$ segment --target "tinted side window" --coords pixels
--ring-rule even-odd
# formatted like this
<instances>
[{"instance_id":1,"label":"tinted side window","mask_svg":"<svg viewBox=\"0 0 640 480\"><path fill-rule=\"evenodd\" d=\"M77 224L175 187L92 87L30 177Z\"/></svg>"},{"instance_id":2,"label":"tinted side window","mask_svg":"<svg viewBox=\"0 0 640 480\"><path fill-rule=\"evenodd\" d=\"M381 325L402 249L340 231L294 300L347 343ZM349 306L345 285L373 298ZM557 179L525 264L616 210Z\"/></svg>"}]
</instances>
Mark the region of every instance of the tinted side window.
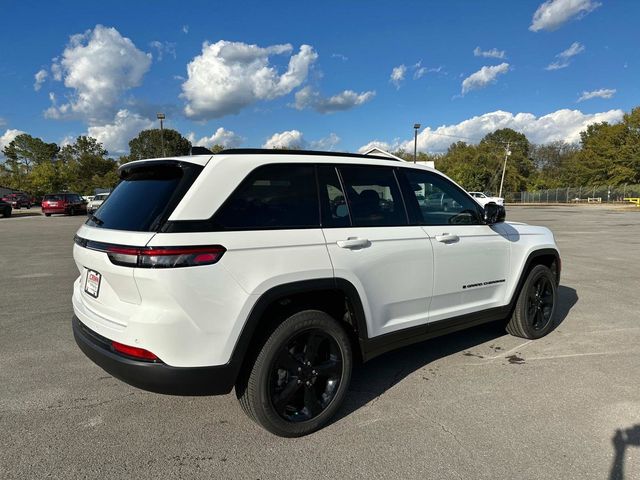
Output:
<instances>
[{"instance_id":1,"label":"tinted side window","mask_svg":"<svg viewBox=\"0 0 640 480\"><path fill-rule=\"evenodd\" d=\"M336 171L334 166L319 165L318 168L318 179L322 216L322 227L346 227L350 226L350 218L345 196Z\"/></svg>"},{"instance_id":2,"label":"tinted side window","mask_svg":"<svg viewBox=\"0 0 640 480\"><path fill-rule=\"evenodd\" d=\"M412 220L421 225L477 224L482 224L478 205L455 185L446 179L436 174L410 169L401 169L406 180L405 191L407 206L411 214Z\"/></svg>"},{"instance_id":3,"label":"tinted side window","mask_svg":"<svg viewBox=\"0 0 640 480\"><path fill-rule=\"evenodd\" d=\"M388 167L364 166L341 166L339 170L344 184L353 226L395 226L408 224L403 202L393 169Z\"/></svg>"},{"instance_id":4,"label":"tinted side window","mask_svg":"<svg viewBox=\"0 0 640 480\"><path fill-rule=\"evenodd\" d=\"M231 195L214 216L213 221L216 228L229 230L242 229L258 229L320 227L320 216L315 175L314 165L277 164L260 167L252 172Z\"/></svg>"}]
</instances>

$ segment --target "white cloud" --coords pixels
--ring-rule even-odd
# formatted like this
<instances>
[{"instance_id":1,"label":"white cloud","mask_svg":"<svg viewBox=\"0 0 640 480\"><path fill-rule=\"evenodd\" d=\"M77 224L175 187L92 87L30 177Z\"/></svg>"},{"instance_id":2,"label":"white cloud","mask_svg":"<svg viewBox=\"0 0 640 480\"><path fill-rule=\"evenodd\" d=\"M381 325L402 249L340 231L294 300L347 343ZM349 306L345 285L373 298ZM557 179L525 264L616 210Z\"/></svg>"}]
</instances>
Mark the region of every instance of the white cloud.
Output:
<instances>
[{"instance_id":1,"label":"white cloud","mask_svg":"<svg viewBox=\"0 0 640 480\"><path fill-rule=\"evenodd\" d=\"M341 139L338 135L334 133L330 133L328 136L315 141L310 142L310 147L315 150L333 151L334 149L341 140Z\"/></svg>"},{"instance_id":2,"label":"white cloud","mask_svg":"<svg viewBox=\"0 0 640 480\"><path fill-rule=\"evenodd\" d=\"M39 91L42 85L48 76L48 71L44 69L40 69L34 76L35 81L34 84L34 89L35 91Z\"/></svg>"},{"instance_id":3,"label":"white cloud","mask_svg":"<svg viewBox=\"0 0 640 480\"><path fill-rule=\"evenodd\" d=\"M308 108L312 108L320 113L327 114L350 109L363 104L371 100L375 95L375 91L369 91L358 93L351 90L345 90L337 94L330 97L321 97L319 93L309 86L307 86L295 93L295 102L293 106L298 110L302 110Z\"/></svg>"},{"instance_id":4,"label":"white cloud","mask_svg":"<svg viewBox=\"0 0 640 480\"><path fill-rule=\"evenodd\" d=\"M547 0L538 7L533 16L529 30L535 32L542 30L554 30L573 17L581 18L592 11L601 6L601 3L593 0Z\"/></svg>"},{"instance_id":5,"label":"white cloud","mask_svg":"<svg viewBox=\"0 0 640 480\"><path fill-rule=\"evenodd\" d=\"M148 70L151 63L151 55L138 49L129 38L124 37L114 28L108 28L97 24L94 29L72 36L60 59L55 58L51 68L54 80L63 80L66 87L75 90L69 102L59 106L53 105L44 113L47 118L79 117L85 119L91 124L101 123L113 117L118 104L124 92L141 84L144 75Z\"/></svg>"},{"instance_id":6,"label":"white cloud","mask_svg":"<svg viewBox=\"0 0 640 480\"><path fill-rule=\"evenodd\" d=\"M570 47L556 55L557 61L553 62L546 67L546 70L556 70L560 69L565 68L570 64L572 57L573 57L583 52L585 49L584 45L578 42L574 42Z\"/></svg>"},{"instance_id":7,"label":"white cloud","mask_svg":"<svg viewBox=\"0 0 640 480\"><path fill-rule=\"evenodd\" d=\"M389 81L395 85L398 90L401 83L405 78L407 67L403 64L395 67L392 70Z\"/></svg>"},{"instance_id":8,"label":"white cloud","mask_svg":"<svg viewBox=\"0 0 640 480\"><path fill-rule=\"evenodd\" d=\"M587 91L583 91L582 94L577 101L580 102L591 99L596 98L611 99L616 92L616 89L597 89L599 90Z\"/></svg>"},{"instance_id":9,"label":"white cloud","mask_svg":"<svg viewBox=\"0 0 640 480\"><path fill-rule=\"evenodd\" d=\"M67 146L67 145L71 145L75 142L76 138L75 137L71 135L66 135L68 136L63 137L58 144L61 148Z\"/></svg>"},{"instance_id":10,"label":"white cloud","mask_svg":"<svg viewBox=\"0 0 640 480\"><path fill-rule=\"evenodd\" d=\"M464 79L462 83L462 95L463 95L472 90L484 88L490 84L495 82L498 76L509 71L509 63L501 63L500 65L494 66L483 66L481 69Z\"/></svg>"},{"instance_id":11,"label":"white cloud","mask_svg":"<svg viewBox=\"0 0 640 480\"><path fill-rule=\"evenodd\" d=\"M270 57L274 55L292 54L293 47L289 44L261 47L240 42L230 42L222 40L214 44L204 43L201 54L195 57L187 66L188 78L182 85L182 96L187 102L184 112L189 117L196 119L211 119L237 113L243 108L260 100L270 100L288 94L306 80L309 68L319 56L310 45L302 45L299 52L290 56L287 71L279 75L276 68L270 64Z\"/></svg>"},{"instance_id":12,"label":"white cloud","mask_svg":"<svg viewBox=\"0 0 640 480\"><path fill-rule=\"evenodd\" d=\"M207 137L208 136L203 137L196 141L195 134L192 132L187 135L187 137L193 145L208 147L214 145L221 145L227 148L235 148L241 145L244 140L244 138L232 131L224 129L223 127L219 127L211 136Z\"/></svg>"},{"instance_id":13,"label":"white cloud","mask_svg":"<svg viewBox=\"0 0 640 480\"><path fill-rule=\"evenodd\" d=\"M149 46L156 49L157 53L158 61L162 61L165 55L173 57L173 59L176 59L176 44L171 42L163 41L165 42L157 41L157 40L149 43Z\"/></svg>"},{"instance_id":14,"label":"white cloud","mask_svg":"<svg viewBox=\"0 0 640 480\"><path fill-rule=\"evenodd\" d=\"M495 48L488 50L483 51L479 46L474 49L473 54L477 57L493 58L500 59L506 59L506 52L503 50L499 50Z\"/></svg>"},{"instance_id":15,"label":"white cloud","mask_svg":"<svg viewBox=\"0 0 640 480\"><path fill-rule=\"evenodd\" d=\"M7 123L5 119L1 117L0 118L0 127L4 126Z\"/></svg>"},{"instance_id":16,"label":"white cloud","mask_svg":"<svg viewBox=\"0 0 640 480\"><path fill-rule=\"evenodd\" d=\"M414 80L422 78L424 75L430 72L440 72L442 68L442 67L433 68L429 68L422 66L422 62L421 60L412 66L412 68L414 71L413 78Z\"/></svg>"},{"instance_id":17,"label":"white cloud","mask_svg":"<svg viewBox=\"0 0 640 480\"><path fill-rule=\"evenodd\" d=\"M503 111L496 111L473 117L456 124L438 126L434 129L427 127L418 134L418 150L428 152L445 152L450 144L460 140L469 143L477 143L487 134L501 128L510 128L526 135L529 141L538 144L560 141L575 143L580 140L580 133L590 124L602 122L615 123L620 121L625 113L621 110L611 110L604 112L592 114L585 114L578 110L561 109L543 116L537 117L530 113L514 113ZM411 152L413 148L413 138L397 144L391 144L380 141L374 141L362 147L359 151L363 151L375 145L386 150L385 146L392 149L402 148Z\"/></svg>"},{"instance_id":18,"label":"white cloud","mask_svg":"<svg viewBox=\"0 0 640 480\"><path fill-rule=\"evenodd\" d=\"M336 58L341 60L344 61L348 61L348 57L342 54L338 53L334 53L330 56L333 58Z\"/></svg>"},{"instance_id":19,"label":"white cloud","mask_svg":"<svg viewBox=\"0 0 640 480\"><path fill-rule=\"evenodd\" d=\"M186 25L183 25L181 29L184 34L188 34L189 33L189 29L190 29L189 25L185 24Z\"/></svg>"},{"instance_id":20,"label":"white cloud","mask_svg":"<svg viewBox=\"0 0 640 480\"><path fill-rule=\"evenodd\" d=\"M123 153L129 150L128 142L135 137L143 130L154 128L154 122L137 114L132 113L125 109L118 111L112 123L101 125L95 125L88 128L88 135L95 138L104 145L107 150L111 153Z\"/></svg>"},{"instance_id":21,"label":"white cloud","mask_svg":"<svg viewBox=\"0 0 640 480\"><path fill-rule=\"evenodd\" d=\"M285 131L273 134L262 146L262 148L272 149L273 148L281 148L304 147L305 143L302 132L295 130Z\"/></svg>"},{"instance_id":22,"label":"white cloud","mask_svg":"<svg viewBox=\"0 0 640 480\"><path fill-rule=\"evenodd\" d=\"M3 156L3 151L6 146L8 146L11 141L15 139L15 137L26 132L16 129L7 129L4 134L0 136L0 156Z\"/></svg>"}]
</instances>

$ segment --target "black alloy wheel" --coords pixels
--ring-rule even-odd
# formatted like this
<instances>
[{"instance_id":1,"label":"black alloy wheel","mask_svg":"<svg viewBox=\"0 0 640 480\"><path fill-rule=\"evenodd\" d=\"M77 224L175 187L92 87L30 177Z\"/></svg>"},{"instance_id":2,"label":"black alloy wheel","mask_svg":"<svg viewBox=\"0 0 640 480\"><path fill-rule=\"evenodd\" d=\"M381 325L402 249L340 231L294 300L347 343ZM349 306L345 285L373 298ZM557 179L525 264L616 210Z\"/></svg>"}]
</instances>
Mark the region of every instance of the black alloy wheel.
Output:
<instances>
[{"instance_id":1,"label":"black alloy wheel","mask_svg":"<svg viewBox=\"0 0 640 480\"><path fill-rule=\"evenodd\" d=\"M336 340L320 329L311 329L294 335L281 349L273 364L269 390L273 408L282 418L290 422L306 421L316 417L332 402L338 389L342 375L342 355Z\"/></svg>"},{"instance_id":2,"label":"black alloy wheel","mask_svg":"<svg viewBox=\"0 0 640 480\"><path fill-rule=\"evenodd\" d=\"M351 340L343 324L325 312L317 310L304 310L293 314L280 323L266 338L253 361L248 364L245 371L240 375L236 384L236 394L245 413L254 421L273 434L285 437L298 437L312 433L327 424L340 407L346 395L351 377L353 358Z\"/></svg>"},{"instance_id":3,"label":"black alloy wheel","mask_svg":"<svg viewBox=\"0 0 640 480\"><path fill-rule=\"evenodd\" d=\"M554 316L557 300L557 280L551 269L545 265L540 264L534 266L529 273L520 292L511 317L506 327L507 332L515 336L530 339L542 338L554 328Z\"/></svg>"},{"instance_id":4,"label":"black alloy wheel","mask_svg":"<svg viewBox=\"0 0 640 480\"><path fill-rule=\"evenodd\" d=\"M527 298L527 317L534 331L540 331L544 329L550 321L554 303L554 291L549 278L545 276L541 276L534 282L530 286Z\"/></svg>"}]
</instances>

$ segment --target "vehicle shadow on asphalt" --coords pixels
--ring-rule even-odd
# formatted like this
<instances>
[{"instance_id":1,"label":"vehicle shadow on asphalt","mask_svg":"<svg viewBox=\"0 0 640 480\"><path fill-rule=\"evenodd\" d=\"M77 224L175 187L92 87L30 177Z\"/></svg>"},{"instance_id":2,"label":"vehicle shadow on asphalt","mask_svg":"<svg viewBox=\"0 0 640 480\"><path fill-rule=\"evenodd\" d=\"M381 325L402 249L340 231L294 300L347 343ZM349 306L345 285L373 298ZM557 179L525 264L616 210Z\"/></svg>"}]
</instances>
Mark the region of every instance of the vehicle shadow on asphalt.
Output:
<instances>
[{"instance_id":1,"label":"vehicle shadow on asphalt","mask_svg":"<svg viewBox=\"0 0 640 480\"><path fill-rule=\"evenodd\" d=\"M378 398L406 377L439 359L462 352L466 352L472 348L506 335L503 322L494 322L422 342L384 354L354 369L350 388L344 404L332 421L337 421L347 416ZM567 318L569 312L578 301L578 296L575 289L561 285L558 289L558 303L556 312L554 330ZM425 380L436 374L435 369L428 369L424 376ZM468 353L464 353L468 356L478 356Z\"/></svg>"},{"instance_id":2,"label":"vehicle shadow on asphalt","mask_svg":"<svg viewBox=\"0 0 640 480\"><path fill-rule=\"evenodd\" d=\"M18 218L36 216L42 216L42 213L38 211L39 212L18 212L14 211L9 218Z\"/></svg>"},{"instance_id":3,"label":"vehicle shadow on asphalt","mask_svg":"<svg viewBox=\"0 0 640 480\"><path fill-rule=\"evenodd\" d=\"M640 424L637 424L632 427L625 429L617 429L612 438L612 443L614 447L614 459L611 468L609 480L624 480L624 461L626 452L628 447L640 447Z\"/></svg>"}]
</instances>

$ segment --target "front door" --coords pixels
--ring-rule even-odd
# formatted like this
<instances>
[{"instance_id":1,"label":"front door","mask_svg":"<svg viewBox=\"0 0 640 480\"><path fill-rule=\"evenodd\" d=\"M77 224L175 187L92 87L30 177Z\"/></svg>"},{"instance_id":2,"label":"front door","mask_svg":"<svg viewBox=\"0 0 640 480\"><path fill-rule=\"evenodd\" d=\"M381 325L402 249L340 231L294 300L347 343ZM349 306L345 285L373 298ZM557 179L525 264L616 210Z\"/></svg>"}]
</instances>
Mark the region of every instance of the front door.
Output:
<instances>
[{"instance_id":1,"label":"front door","mask_svg":"<svg viewBox=\"0 0 640 480\"><path fill-rule=\"evenodd\" d=\"M506 300L510 255L510 239L502 233L499 225L486 225L482 220L482 210L478 203L447 178L435 172L402 168L407 207L414 221L420 224L432 242L434 259L434 285L430 308L429 321L433 322L504 305ZM445 200L437 203L422 200L437 197Z\"/></svg>"}]
</instances>

